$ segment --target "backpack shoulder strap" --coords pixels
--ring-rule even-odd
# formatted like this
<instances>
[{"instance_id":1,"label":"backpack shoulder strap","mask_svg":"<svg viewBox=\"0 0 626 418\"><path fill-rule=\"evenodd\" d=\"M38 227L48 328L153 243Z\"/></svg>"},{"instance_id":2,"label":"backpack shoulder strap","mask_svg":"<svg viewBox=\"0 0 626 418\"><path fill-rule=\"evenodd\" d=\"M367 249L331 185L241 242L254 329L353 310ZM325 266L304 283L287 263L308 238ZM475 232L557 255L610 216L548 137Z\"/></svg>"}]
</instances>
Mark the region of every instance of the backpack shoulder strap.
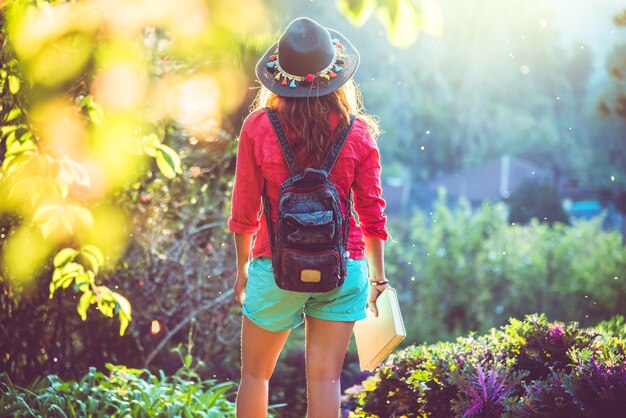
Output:
<instances>
[{"instance_id":1,"label":"backpack shoulder strap","mask_svg":"<svg viewBox=\"0 0 626 418\"><path fill-rule=\"evenodd\" d=\"M292 148L288 141L285 133L280 123L278 116L274 110L265 107L265 111L269 118L273 128L278 138L281 149L285 160L288 166L291 177L302 172L296 159Z\"/></svg>"},{"instance_id":2,"label":"backpack shoulder strap","mask_svg":"<svg viewBox=\"0 0 626 418\"><path fill-rule=\"evenodd\" d=\"M348 135L353 125L355 119L355 115L350 114L350 120L347 126L345 127L340 136L332 145L323 163L322 168L324 170L329 174L333 167L344 145Z\"/></svg>"},{"instance_id":3,"label":"backpack shoulder strap","mask_svg":"<svg viewBox=\"0 0 626 418\"><path fill-rule=\"evenodd\" d=\"M345 127L340 136L333 144L330 149L322 166L322 169L328 174L330 173L343 147L355 120L355 115L350 114L350 119L348 125ZM349 226L353 203L352 190L350 190L348 196L348 201L346 207L346 215L343 221L343 246L347 248L348 237L349 233Z\"/></svg>"}]
</instances>

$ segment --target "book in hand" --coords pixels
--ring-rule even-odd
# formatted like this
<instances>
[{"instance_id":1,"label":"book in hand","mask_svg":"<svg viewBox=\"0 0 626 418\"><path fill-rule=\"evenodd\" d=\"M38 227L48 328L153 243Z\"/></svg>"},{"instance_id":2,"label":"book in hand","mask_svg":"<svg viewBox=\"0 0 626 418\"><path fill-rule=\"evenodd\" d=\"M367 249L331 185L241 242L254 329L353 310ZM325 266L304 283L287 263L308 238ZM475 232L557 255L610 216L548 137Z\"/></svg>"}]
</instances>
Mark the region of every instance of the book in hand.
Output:
<instances>
[{"instance_id":1,"label":"book in hand","mask_svg":"<svg viewBox=\"0 0 626 418\"><path fill-rule=\"evenodd\" d=\"M378 313L378 317L374 316L370 309L367 309L367 318L355 322L354 331L355 338L361 370L374 370L392 351L405 337L406 333L400 310L396 291L392 288L386 288L379 296L376 302Z\"/></svg>"}]
</instances>

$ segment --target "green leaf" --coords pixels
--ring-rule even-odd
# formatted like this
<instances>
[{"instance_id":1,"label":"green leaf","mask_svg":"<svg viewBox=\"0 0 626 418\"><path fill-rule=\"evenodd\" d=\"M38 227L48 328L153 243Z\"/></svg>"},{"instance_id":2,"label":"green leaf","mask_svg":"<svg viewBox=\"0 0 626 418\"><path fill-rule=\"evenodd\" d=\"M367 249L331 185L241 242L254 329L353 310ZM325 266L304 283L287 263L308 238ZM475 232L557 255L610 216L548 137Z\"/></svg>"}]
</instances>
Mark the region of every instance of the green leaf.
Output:
<instances>
[{"instance_id":1,"label":"green leaf","mask_svg":"<svg viewBox=\"0 0 626 418\"><path fill-rule=\"evenodd\" d=\"M41 224L40 228L43 236L46 238L50 237L54 231L58 230L61 224L59 218L55 217L51 217L51 218Z\"/></svg>"},{"instance_id":2,"label":"green leaf","mask_svg":"<svg viewBox=\"0 0 626 418\"><path fill-rule=\"evenodd\" d=\"M58 188L62 199L64 199L68 196L69 192L69 184L63 180L58 177L57 176L54 180L54 181Z\"/></svg>"},{"instance_id":3,"label":"green leaf","mask_svg":"<svg viewBox=\"0 0 626 418\"><path fill-rule=\"evenodd\" d=\"M400 48L406 48L413 44L419 35L420 30L422 23L421 14L417 9L412 0L386 0L381 2L376 12L379 18L385 26L388 38L390 43Z\"/></svg>"},{"instance_id":4,"label":"green leaf","mask_svg":"<svg viewBox=\"0 0 626 418\"><path fill-rule=\"evenodd\" d=\"M95 125L100 125L104 123L104 111L102 107L97 103L94 101L88 109L88 115L91 122Z\"/></svg>"},{"instance_id":5,"label":"green leaf","mask_svg":"<svg viewBox=\"0 0 626 418\"><path fill-rule=\"evenodd\" d=\"M155 158L157 155L158 149L161 145L161 141L156 133L152 133L143 137L143 148L145 153L151 157Z\"/></svg>"},{"instance_id":6,"label":"green leaf","mask_svg":"<svg viewBox=\"0 0 626 418\"><path fill-rule=\"evenodd\" d=\"M5 121L8 122L16 118L22 114L21 108L15 107L11 109L6 117L5 116Z\"/></svg>"},{"instance_id":7,"label":"green leaf","mask_svg":"<svg viewBox=\"0 0 626 418\"><path fill-rule=\"evenodd\" d=\"M86 271L86 274L80 276L76 278L75 283L75 290L79 291L84 292L88 289L90 289L91 285L95 283L95 276L93 272L91 271Z\"/></svg>"},{"instance_id":8,"label":"green leaf","mask_svg":"<svg viewBox=\"0 0 626 418\"><path fill-rule=\"evenodd\" d=\"M54 216L55 212L59 211L59 205L49 204L45 204L40 206L39 206L33 215L33 221L38 222L43 220L44 218L48 218Z\"/></svg>"},{"instance_id":9,"label":"green leaf","mask_svg":"<svg viewBox=\"0 0 626 418\"><path fill-rule=\"evenodd\" d=\"M2 164L2 169L7 176L14 172L14 171L27 164L31 160L35 153L30 152L26 152L18 155L7 156Z\"/></svg>"},{"instance_id":10,"label":"green leaf","mask_svg":"<svg viewBox=\"0 0 626 418\"><path fill-rule=\"evenodd\" d=\"M81 252L81 257L85 260L88 265L88 268L96 275L98 274L99 268L100 267L97 258L92 254L88 252Z\"/></svg>"},{"instance_id":11,"label":"green leaf","mask_svg":"<svg viewBox=\"0 0 626 418\"><path fill-rule=\"evenodd\" d=\"M60 250L54 258L53 262L55 267L58 268L65 266L69 262L73 260L79 252L71 248L65 248Z\"/></svg>"},{"instance_id":12,"label":"green leaf","mask_svg":"<svg viewBox=\"0 0 626 418\"><path fill-rule=\"evenodd\" d=\"M59 279L61 274L60 270L56 269L53 273L53 276L49 286L49 298L52 299L54 294L54 293L58 287L57 285L58 279L58 277Z\"/></svg>"},{"instance_id":13,"label":"green leaf","mask_svg":"<svg viewBox=\"0 0 626 418\"><path fill-rule=\"evenodd\" d=\"M164 144L160 144L158 148L158 152L156 158L157 166L164 176L171 179L175 177L177 173L182 173L181 165L181 161L179 155L171 148Z\"/></svg>"},{"instance_id":14,"label":"green leaf","mask_svg":"<svg viewBox=\"0 0 626 418\"><path fill-rule=\"evenodd\" d=\"M67 289L74 280L84 275L84 273L82 274L78 273L80 274L76 274L64 275L61 282L61 287L62 285L63 289Z\"/></svg>"},{"instance_id":15,"label":"green leaf","mask_svg":"<svg viewBox=\"0 0 626 418\"><path fill-rule=\"evenodd\" d=\"M74 183L86 187L90 187L90 181L89 174L83 166L77 162L65 156L57 160L59 168L57 179L61 180L67 184L72 184Z\"/></svg>"},{"instance_id":16,"label":"green leaf","mask_svg":"<svg viewBox=\"0 0 626 418\"><path fill-rule=\"evenodd\" d=\"M84 268L79 264L73 262L69 262L60 268L56 268L53 273L49 289L51 294L49 296L52 300L55 290L61 287L67 288L75 278L80 276L84 274Z\"/></svg>"},{"instance_id":17,"label":"green leaf","mask_svg":"<svg viewBox=\"0 0 626 418\"><path fill-rule=\"evenodd\" d=\"M71 205L67 207L68 212L70 213L73 220L77 220L87 227L92 227L94 222L92 213L87 208L77 205ZM71 222L69 226L71 229Z\"/></svg>"},{"instance_id":18,"label":"green leaf","mask_svg":"<svg viewBox=\"0 0 626 418\"><path fill-rule=\"evenodd\" d=\"M11 132L12 132L20 128L21 127L23 127L23 125L7 125L9 126L4 126L0 127L0 136L4 136Z\"/></svg>"},{"instance_id":19,"label":"green leaf","mask_svg":"<svg viewBox=\"0 0 626 418\"><path fill-rule=\"evenodd\" d=\"M81 265L77 263L74 262L70 262L63 266L65 267L60 268L62 275L77 274L82 274L84 271L84 267Z\"/></svg>"},{"instance_id":20,"label":"green leaf","mask_svg":"<svg viewBox=\"0 0 626 418\"><path fill-rule=\"evenodd\" d=\"M80 298L77 308L78 313L83 321L85 321L87 317L87 310L91 304L92 300L93 292L90 290L86 290Z\"/></svg>"},{"instance_id":21,"label":"green leaf","mask_svg":"<svg viewBox=\"0 0 626 418\"><path fill-rule=\"evenodd\" d=\"M118 293L112 292L111 294L117 303L119 307L118 314L120 322L120 336L124 335L124 333L128 326L131 319L132 308L129 301L125 297Z\"/></svg>"},{"instance_id":22,"label":"green leaf","mask_svg":"<svg viewBox=\"0 0 626 418\"><path fill-rule=\"evenodd\" d=\"M92 244L87 244L83 246L82 245L81 252L86 253L93 255L96 259L99 265L102 266L104 263L104 257L100 249L96 246Z\"/></svg>"},{"instance_id":23,"label":"green leaf","mask_svg":"<svg viewBox=\"0 0 626 418\"><path fill-rule=\"evenodd\" d=\"M15 139L14 132L10 132L7 138L7 150L4 156L8 156L22 154L30 151L34 151L38 150L37 145L31 140L22 141Z\"/></svg>"},{"instance_id":24,"label":"green leaf","mask_svg":"<svg viewBox=\"0 0 626 418\"><path fill-rule=\"evenodd\" d=\"M217 400L229 389L235 385L231 382L223 382L223 383L213 386L212 390L209 393L213 392L212 396L203 404L210 408L214 405Z\"/></svg>"},{"instance_id":25,"label":"green leaf","mask_svg":"<svg viewBox=\"0 0 626 418\"><path fill-rule=\"evenodd\" d=\"M98 300L97 304L98 308L103 315L107 317L113 317L115 307L115 303L112 301L108 299L101 297Z\"/></svg>"},{"instance_id":26,"label":"green leaf","mask_svg":"<svg viewBox=\"0 0 626 418\"><path fill-rule=\"evenodd\" d=\"M12 94L17 94L20 89L21 84L20 80L17 76L13 75L9 75L8 77L9 89Z\"/></svg>"},{"instance_id":27,"label":"green leaf","mask_svg":"<svg viewBox=\"0 0 626 418\"><path fill-rule=\"evenodd\" d=\"M153 158L157 157L158 150L157 148L150 145L144 145L143 148L144 153Z\"/></svg>"},{"instance_id":28,"label":"green leaf","mask_svg":"<svg viewBox=\"0 0 626 418\"><path fill-rule=\"evenodd\" d=\"M22 142L24 142L28 140L32 140L33 138L33 134L31 131L27 131L21 135L19 140ZM19 128L25 128L27 127L23 124L18 125Z\"/></svg>"},{"instance_id":29,"label":"green leaf","mask_svg":"<svg viewBox=\"0 0 626 418\"><path fill-rule=\"evenodd\" d=\"M336 0L337 7L342 14L355 26L360 27L369 19L376 7L376 0Z\"/></svg>"}]
</instances>

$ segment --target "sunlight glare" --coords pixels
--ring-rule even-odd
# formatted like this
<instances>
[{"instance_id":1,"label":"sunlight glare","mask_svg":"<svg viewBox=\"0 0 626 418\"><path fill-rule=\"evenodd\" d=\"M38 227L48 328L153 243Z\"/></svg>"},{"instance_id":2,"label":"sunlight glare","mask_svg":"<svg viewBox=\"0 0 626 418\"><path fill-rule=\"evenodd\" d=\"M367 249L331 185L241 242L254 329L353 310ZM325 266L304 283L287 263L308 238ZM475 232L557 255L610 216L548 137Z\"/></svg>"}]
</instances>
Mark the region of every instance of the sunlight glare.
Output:
<instances>
[{"instance_id":1,"label":"sunlight glare","mask_svg":"<svg viewBox=\"0 0 626 418\"><path fill-rule=\"evenodd\" d=\"M95 100L104 107L113 110L122 110L134 107L140 104L146 89L146 83L145 78L140 75L133 66L125 63L120 63L106 69L96 76L92 85L92 90Z\"/></svg>"}]
</instances>

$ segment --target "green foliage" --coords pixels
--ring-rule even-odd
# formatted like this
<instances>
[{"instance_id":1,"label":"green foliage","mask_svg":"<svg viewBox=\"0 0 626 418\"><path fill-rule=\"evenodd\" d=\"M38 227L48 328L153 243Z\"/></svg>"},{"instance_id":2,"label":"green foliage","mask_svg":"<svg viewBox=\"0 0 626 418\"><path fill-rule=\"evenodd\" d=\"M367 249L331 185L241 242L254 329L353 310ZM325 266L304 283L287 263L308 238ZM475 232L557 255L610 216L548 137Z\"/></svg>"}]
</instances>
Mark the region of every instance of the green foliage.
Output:
<instances>
[{"instance_id":1,"label":"green foliage","mask_svg":"<svg viewBox=\"0 0 626 418\"><path fill-rule=\"evenodd\" d=\"M100 268L104 263L104 256L96 246L88 244L79 251L67 247L59 251L53 261L55 268L50 285L50 300L59 287L66 289L74 282L74 291L82 292L76 309L82 319L86 320L88 309L90 305L96 304L100 312L107 317L113 317L114 314L118 314L120 322L120 335L123 335L131 319L131 307L129 301L122 295L112 291L106 286L96 285L95 278ZM82 263L74 262L78 257Z\"/></svg>"},{"instance_id":2,"label":"green foliage","mask_svg":"<svg viewBox=\"0 0 626 418\"><path fill-rule=\"evenodd\" d=\"M4 140L5 152L1 153L0 188L8 197L2 210L18 210L24 217L23 228L31 228L30 235L40 235L42 239L41 252L52 252L55 247L71 240L79 241L78 235L94 227L93 215L84 203L74 205L69 195L77 186L91 188L89 174L75 155L60 155L40 145L44 133L33 124L32 120L45 119L56 120L55 114L37 115L33 118L26 118L38 105L41 109L53 101L54 94L71 94L80 108L86 110L79 121L97 127L106 127L102 109L87 92L85 87L90 81L86 67L93 59L91 41L86 33L62 34L75 31L67 15L55 15L54 2L17 1L5 6L7 10L0 21L0 120L3 124L0 141ZM96 303L100 312L107 317L118 315L120 323L119 333L123 335L131 319L130 301L122 295L96 283L101 281L97 271L104 261L101 249L95 244L86 244L80 254L92 267L86 270L78 263L56 264L50 285L51 299L58 287L67 288L74 281L74 291L82 293L76 309L85 320L87 308ZM7 247L5 269L6 277L17 282L32 280L32 270L42 270L42 256L36 263L19 249L19 244ZM59 39L55 39L55 33L42 33L38 41L43 43L34 51L24 48L24 39L30 36L28 32L20 32L21 26L30 24L28 19L48 12L57 27ZM181 172L179 156L168 146L158 143L156 156L157 165L166 177L171 178ZM41 74L41 68L50 66L51 61L54 68L52 73ZM23 270L14 264L39 264ZM14 237L15 231L8 231L8 241L19 239ZM95 22L91 28L81 28L86 32L96 31Z\"/></svg>"},{"instance_id":3,"label":"green foliage","mask_svg":"<svg viewBox=\"0 0 626 418\"><path fill-rule=\"evenodd\" d=\"M412 45L422 31L433 36L441 36L443 29L443 19L440 7L437 0L337 0L337 6L342 14L355 26L361 26L369 19L372 14L376 14L385 27L388 41L399 48L406 48Z\"/></svg>"},{"instance_id":4,"label":"green foliage","mask_svg":"<svg viewBox=\"0 0 626 418\"><path fill-rule=\"evenodd\" d=\"M509 222L527 224L531 219L535 218L542 222L546 222L551 225L557 222L569 224L568 218L562 207L560 199L552 187L547 184L539 184L528 181L517 188L510 198L509 203L510 207L509 216Z\"/></svg>"},{"instance_id":5,"label":"green foliage","mask_svg":"<svg viewBox=\"0 0 626 418\"><path fill-rule=\"evenodd\" d=\"M430 213L416 212L410 222L391 231L398 244L389 246L386 263L389 275L398 289L407 323L408 341L429 341L446 340L470 331L486 331L489 327L501 325L508 317L519 317L535 311L541 311L558 320L577 320L586 325L616 314L626 314L623 302L626 292L626 248L622 245L620 233L603 231L601 218L577 221L571 226L556 224L552 227L534 220L527 225L508 224L505 206L488 204L473 208L461 200L456 207L450 208L443 193Z\"/></svg>"},{"instance_id":6,"label":"green foliage","mask_svg":"<svg viewBox=\"0 0 626 418\"><path fill-rule=\"evenodd\" d=\"M607 141L607 137L618 136L622 137L626 124L626 43L622 42L614 46L614 47L607 57L605 67L608 73L608 81L604 82L603 93L599 99L596 113L599 117L599 121L595 125L591 141L597 152L593 154L593 164L598 168L593 179L595 184L605 187L617 197L617 195L626 193L626 152L622 142ZM617 32L623 34L626 29L625 19L626 11L622 10L614 16L613 22ZM620 209L622 214L626 213L626 209ZM626 223L622 226L626 229Z\"/></svg>"},{"instance_id":7,"label":"green foliage","mask_svg":"<svg viewBox=\"0 0 626 418\"><path fill-rule=\"evenodd\" d=\"M391 355L375 374L360 385L349 389L344 398L346 417L388 417L392 416L441 418L453 416L474 417L552 417L557 416L580 417L619 417L626 406L626 340L607 330L606 326L583 330L575 323L548 322L546 315L534 315L525 316L523 321L511 319L507 325L490 331L482 336L469 335L458 339L452 343L412 346ZM617 317L611 322L623 324L623 317Z\"/></svg>"},{"instance_id":8,"label":"green foliage","mask_svg":"<svg viewBox=\"0 0 626 418\"><path fill-rule=\"evenodd\" d=\"M222 382L200 379L188 365L171 376L167 376L160 370L156 376L146 369L137 369L107 364L108 374L100 372L93 367L78 381L64 381L53 374L37 380L26 389L13 384L6 373L0 374L0 389L2 393L0 400L0 414L7 416L35 417L42 416L64 417L113 416L151 417L158 416L202 417L212 418L234 417L235 411L234 404L227 399L235 385L233 382Z\"/></svg>"},{"instance_id":9,"label":"green foliage","mask_svg":"<svg viewBox=\"0 0 626 418\"><path fill-rule=\"evenodd\" d=\"M185 157L181 162L182 174L166 180L153 161L146 169L146 175L115 196L111 204L129 214L129 226L125 233L132 238L126 252L113 260L101 258L91 246L65 247L49 261L50 269L35 282L35 289L27 293L6 282L0 282L0 316L5 319L0 326L0 352L7 353L0 358L0 368L7 371L16 383L30 382L37 374L54 373L65 379L78 379L90 365L102 369L113 357L118 363L165 369L167 373L174 373L176 360L169 349L186 339L192 329L198 357L206 361L200 373L234 379L238 375L240 315L232 299L230 278L235 266L229 262L234 256L224 215L228 210L236 144L232 136L225 133L209 142L198 142L174 128L166 130L167 144ZM132 320L123 336L119 337L119 324L108 324L102 313L122 315L125 311L112 306L108 297L98 305L94 287L104 296L104 285L132 301ZM54 299L49 299L51 275L55 286L69 286L63 291L56 289ZM159 321L160 333L151 334L151 322ZM90 280L96 272L105 283L94 283ZM10 224L10 219L0 218L0 227Z\"/></svg>"}]
</instances>

